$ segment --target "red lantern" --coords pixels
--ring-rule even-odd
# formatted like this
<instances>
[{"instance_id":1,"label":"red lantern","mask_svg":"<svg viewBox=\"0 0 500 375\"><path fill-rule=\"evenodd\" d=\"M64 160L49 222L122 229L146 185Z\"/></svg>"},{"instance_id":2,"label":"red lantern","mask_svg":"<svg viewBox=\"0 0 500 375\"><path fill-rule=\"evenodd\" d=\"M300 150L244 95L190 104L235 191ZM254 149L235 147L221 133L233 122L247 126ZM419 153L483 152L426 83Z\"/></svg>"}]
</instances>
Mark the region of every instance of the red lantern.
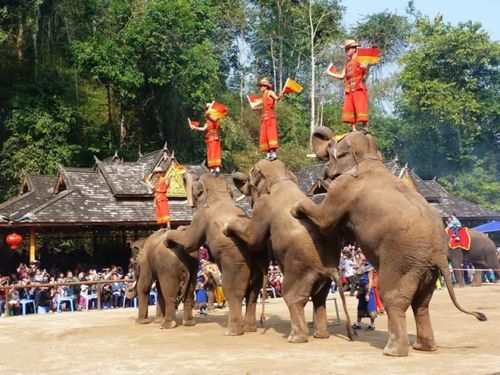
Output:
<instances>
[{"instance_id":1,"label":"red lantern","mask_svg":"<svg viewBox=\"0 0 500 375\"><path fill-rule=\"evenodd\" d=\"M7 244L9 244L11 249L14 250L16 249L18 245L22 242L23 238L22 236L16 233L12 233L8 235L7 234L6 240Z\"/></svg>"}]
</instances>

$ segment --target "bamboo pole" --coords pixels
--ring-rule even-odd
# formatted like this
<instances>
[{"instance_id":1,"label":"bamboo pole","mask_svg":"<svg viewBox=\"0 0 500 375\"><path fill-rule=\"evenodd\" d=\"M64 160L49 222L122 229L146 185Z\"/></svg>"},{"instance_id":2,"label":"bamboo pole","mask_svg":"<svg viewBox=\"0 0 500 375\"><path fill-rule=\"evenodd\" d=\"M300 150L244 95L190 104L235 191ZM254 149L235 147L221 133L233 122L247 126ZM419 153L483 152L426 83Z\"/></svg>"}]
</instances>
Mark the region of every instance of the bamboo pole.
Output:
<instances>
[{"instance_id":1,"label":"bamboo pole","mask_svg":"<svg viewBox=\"0 0 500 375\"><path fill-rule=\"evenodd\" d=\"M34 227L30 227L30 231L29 248L29 260L30 262L34 262L36 259L35 255L36 251L35 242L35 231Z\"/></svg>"}]
</instances>

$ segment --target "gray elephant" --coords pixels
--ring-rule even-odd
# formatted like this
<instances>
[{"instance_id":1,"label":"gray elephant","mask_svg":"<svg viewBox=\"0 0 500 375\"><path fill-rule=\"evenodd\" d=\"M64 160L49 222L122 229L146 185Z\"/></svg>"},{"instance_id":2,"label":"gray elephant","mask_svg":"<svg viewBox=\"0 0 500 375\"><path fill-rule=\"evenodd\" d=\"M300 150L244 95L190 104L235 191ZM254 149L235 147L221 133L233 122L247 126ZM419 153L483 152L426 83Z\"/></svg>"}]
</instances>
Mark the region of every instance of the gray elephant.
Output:
<instances>
[{"instance_id":1,"label":"gray elephant","mask_svg":"<svg viewBox=\"0 0 500 375\"><path fill-rule=\"evenodd\" d=\"M496 247L493 241L485 234L473 229L468 229L470 237L470 250L465 250L460 248L454 249L448 248L448 258L451 262L453 268L458 269L463 268L463 263L466 262L472 263L475 268L482 269L494 269L496 280L500 279L500 265L496 253ZM463 271L455 271L457 282L460 287L464 287ZM481 281L482 271L478 271L479 286Z\"/></svg>"},{"instance_id":2,"label":"gray elephant","mask_svg":"<svg viewBox=\"0 0 500 375\"><path fill-rule=\"evenodd\" d=\"M253 211L251 220L235 217L228 221L224 230L225 235L241 238L251 248L259 248L270 242L273 254L284 275L282 287L283 297L289 309L291 322L291 331L287 341L294 343L308 342L308 330L303 309L311 296L315 317L314 338L328 338L326 299L331 283L331 278L335 278L339 286L338 264L340 256L340 242L337 233L326 236L321 235L315 226L308 220L296 219L290 215L290 209L296 201L306 198L298 186L295 177L279 159L274 161L262 160L254 165L249 175L237 174L233 176L234 183L243 194L252 197ZM346 310L348 325L348 335L352 339L353 333ZM345 298L340 287L341 297L345 307Z\"/></svg>"},{"instance_id":3,"label":"gray elephant","mask_svg":"<svg viewBox=\"0 0 500 375\"><path fill-rule=\"evenodd\" d=\"M168 231L161 230L151 234L144 243L138 242L133 244L134 271L136 279L135 285L127 289L127 298L134 298L137 294L139 305L137 323L146 324L152 322L148 317L148 301L152 284L156 280L157 292L157 303L156 320L162 320L161 328L176 328L175 313L179 296L183 303L183 324L187 326L196 325L193 316L194 292L198 267L198 259L182 250L165 247L164 242Z\"/></svg>"},{"instance_id":4,"label":"gray elephant","mask_svg":"<svg viewBox=\"0 0 500 375\"><path fill-rule=\"evenodd\" d=\"M184 231L170 231L166 237L166 244L170 247L179 247L192 254L197 252L202 244L207 243L211 254L222 274L222 286L229 308L228 326L225 334L231 336L256 331L256 304L263 280L263 272L267 265L264 252L259 250L250 253L245 243L236 239L227 237L222 233L224 222L237 218L245 222L250 220L243 211L235 205L229 185L224 176L203 175L192 183L192 193L196 210L191 223ZM246 302L246 310L244 320L241 312L243 298Z\"/></svg>"},{"instance_id":5,"label":"gray elephant","mask_svg":"<svg viewBox=\"0 0 500 375\"><path fill-rule=\"evenodd\" d=\"M395 356L407 356L409 343L406 327L406 311L411 306L416 321L417 338L413 347L418 350L432 351L437 349L429 314L429 305L439 273L443 274L452 301L460 311L474 316L479 320L487 320L483 313L468 311L459 306L454 293L447 261L447 248L445 230L439 214L418 192L411 189L386 169L377 150L375 139L369 134L365 135L359 132L352 132L337 141L330 129L322 127L315 130L313 137L313 145L317 158L328 161L327 176L332 179L325 198L319 206L309 199L304 199L297 203L291 211L294 217L310 219L325 235L341 227L352 234L368 259L379 271L378 283L381 298L387 312L389 337L383 354Z\"/></svg>"}]
</instances>

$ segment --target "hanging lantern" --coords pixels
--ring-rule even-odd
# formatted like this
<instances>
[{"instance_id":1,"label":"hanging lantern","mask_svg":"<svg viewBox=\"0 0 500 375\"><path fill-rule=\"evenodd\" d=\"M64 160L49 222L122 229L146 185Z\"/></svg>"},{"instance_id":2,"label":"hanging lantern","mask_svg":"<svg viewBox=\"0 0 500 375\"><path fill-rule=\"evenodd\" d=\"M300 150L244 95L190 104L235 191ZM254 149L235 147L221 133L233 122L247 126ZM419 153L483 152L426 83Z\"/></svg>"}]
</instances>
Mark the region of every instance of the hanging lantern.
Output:
<instances>
[{"instance_id":1,"label":"hanging lantern","mask_svg":"<svg viewBox=\"0 0 500 375\"><path fill-rule=\"evenodd\" d=\"M7 244L9 244L11 249L14 250L16 250L17 246L22 242L23 238L22 236L16 233L12 233L8 235L7 234L6 240Z\"/></svg>"}]
</instances>

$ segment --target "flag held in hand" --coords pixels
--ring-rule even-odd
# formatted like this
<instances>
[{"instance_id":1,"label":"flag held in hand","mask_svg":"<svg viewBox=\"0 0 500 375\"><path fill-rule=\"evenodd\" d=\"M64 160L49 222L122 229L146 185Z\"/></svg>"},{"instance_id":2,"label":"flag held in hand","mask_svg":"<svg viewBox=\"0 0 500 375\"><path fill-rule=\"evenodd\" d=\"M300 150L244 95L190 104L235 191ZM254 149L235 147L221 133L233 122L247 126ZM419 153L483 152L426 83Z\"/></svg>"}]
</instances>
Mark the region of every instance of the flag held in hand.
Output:
<instances>
[{"instance_id":1,"label":"flag held in hand","mask_svg":"<svg viewBox=\"0 0 500 375\"><path fill-rule=\"evenodd\" d=\"M263 99L261 96L257 95L247 95L247 98L250 105L251 109L256 110L261 109L263 101Z\"/></svg>"},{"instance_id":2,"label":"flag held in hand","mask_svg":"<svg viewBox=\"0 0 500 375\"><path fill-rule=\"evenodd\" d=\"M192 119L188 118L188 122L190 126L194 127L198 127L200 126L200 122L198 121L190 120Z\"/></svg>"},{"instance_id":3,"label":"flag held in hand","mask_svg":"<svg viewBox=\"0 0 500 375\"><path fill-rule=\"evenodd\" d=\"M357 58L359 63L362 64L370 64L375 65L373 64L378 64L380 60L380 53L379 48L358 48L357 51Z\"/></svg>"},{"instance_id":4,"label":"flag held in hand","mask_svg":"<svg viewBox=\"0 0 500 375\"><path fill-rule=\"evenodd\" d=\"M282 91L282 94L296 93L300 93L303 89L303 87L295 81L289 78L288 78Z\"/></svg>"},{"instance_id":5,"label":"flag held in hand","mask_svg":"<svg viewBox=\"0 0 500 375\"><path fill-rule=\"evenodd\" d=\"M334 74L338 72L336 66L335 67L332 63L331 66L329 68L329 72L334 73Z\"/></svg>"},{"instance_id":6,"label":"flag held in hand","mask_svg":"<svg viewBox=\"0 0 500 375\"><path fill-rule=\"evenodd\" d=\"M206 113L207 114L217 119L221 119L227 116L228 112L228 108L227 108L222 104L215 101L212 101L208 107Z\"/></svg>"}]
</instances>

